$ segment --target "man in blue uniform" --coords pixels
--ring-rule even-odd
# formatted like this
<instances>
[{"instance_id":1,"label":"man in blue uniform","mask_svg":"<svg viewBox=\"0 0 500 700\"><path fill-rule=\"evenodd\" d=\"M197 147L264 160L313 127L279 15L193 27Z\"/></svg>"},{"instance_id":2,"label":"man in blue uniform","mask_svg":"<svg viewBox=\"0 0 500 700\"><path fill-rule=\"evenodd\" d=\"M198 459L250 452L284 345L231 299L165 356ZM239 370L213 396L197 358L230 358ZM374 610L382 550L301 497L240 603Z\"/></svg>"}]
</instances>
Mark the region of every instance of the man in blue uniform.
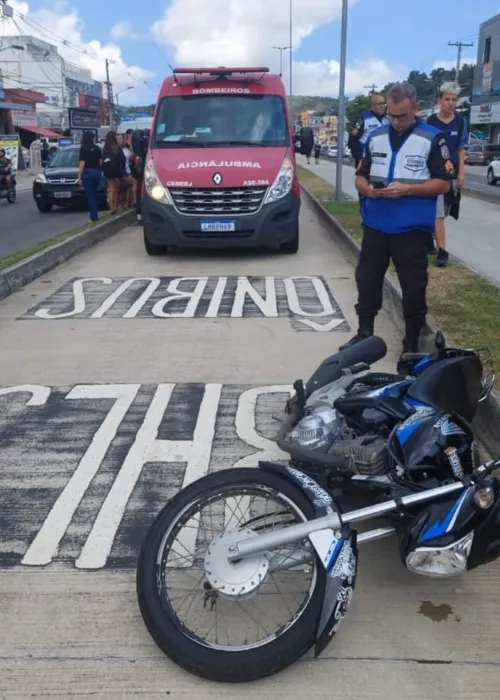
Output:
<instances>
[{"instance_id":1,"label":"man in blue uniform","mask_svg":"<svg viewBox=\"0 0 500 700\"><path fill-rule=\"evenodd\" d=\"M357 168L363 156L364 149L369 136L375 129L388 124L388 120L385 115L386 111L386 100L381 94L373 94L370 99L370 109L363 112L355 124L349 136L348 145Z\"/></svg>"},{"instance_id":2,"label":"man in blue uniform","mask_svg":"<svg viewBox=\"0 0 500 700\"><path fill-rule=\"evenodd\" d=\"M401 284L406 332L402 352L418 352L419 335L427 320L426 290L428 279L428 236L435 226L437 198L448 190L454 171L444 134L434 127L417 118L418 102L416 90L410 83L393 85L388 95L388 117L391 125L374 130L368 139L363 159L356 173L356 186L363 199L361 210L364 234L356 272L358 300L355 308L359 319L358 333L345 345L351 345L373 334L375 318L382 305L383 282L390 260L394 263Z\"/></svg>"},{"instance_id":3,"label":"man in blue uniform","mask_svg":"<svg viewBox=\"0 0 500 700\"><path fill-rule=\"evenodd\" d=\"M457 102L461 87L452 83L446 83L441 86L438 99L440 110L427 118L427 123L441 130L445 135L450 155L450 159L455 167L456 177L452 184L452 190L456 192L461 190L465 182L465 147L468 142L468 134L467 125L464 118L456 112ZM448 263L449 256L446 250L445 235L445 218L448 214L450 207L450 198L442 195L438 198L435 228L435 235L437 250L437 265L444 268Z\"/></svg>"}]
</instances>

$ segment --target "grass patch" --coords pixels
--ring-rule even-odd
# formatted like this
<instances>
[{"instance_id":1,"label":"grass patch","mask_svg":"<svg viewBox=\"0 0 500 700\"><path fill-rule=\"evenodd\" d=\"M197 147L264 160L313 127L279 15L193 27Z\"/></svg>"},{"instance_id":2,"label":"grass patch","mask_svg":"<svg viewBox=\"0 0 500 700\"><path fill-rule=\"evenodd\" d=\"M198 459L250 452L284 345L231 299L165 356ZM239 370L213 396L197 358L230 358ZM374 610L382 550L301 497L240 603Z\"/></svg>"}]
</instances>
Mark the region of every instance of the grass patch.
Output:
<instances>
[{"instance_id":1,"label":"grass patch","mask_svg":"<svg viewBox=\"0 0 500 700\"><path fill-rule=\"evenodd\" d=\"M4 257L0 259L0 270L5 269L25 260L31 256L48 248L56 244L61 243L95 226L97 222L88 222L88 223L75 228L69 231L39 242L29 248L25 249ZM100 218L98 223L102 223L112 218L113 214L104 214Z\"/></svg>"},{"instance_id":2,"label":"grass patch","mask_svg":"<svg viewBox=\"0 0 500 700\"><path fill-rule=\"evenodd\" d=\"M491 349L496 367L500 367L500 288L459 262L451 262L447 268L438 268L434 262L434 258L430 258L429 273L429 283L427 293L429 310L447 336L460 346L471 347L486 347ZM362 234L358 203L350 201L339 203L332 201L332 187L317 175L299 166L299 179L321 202L326 209L337 219L359 244Z\"/></svg>"}]
</instances>

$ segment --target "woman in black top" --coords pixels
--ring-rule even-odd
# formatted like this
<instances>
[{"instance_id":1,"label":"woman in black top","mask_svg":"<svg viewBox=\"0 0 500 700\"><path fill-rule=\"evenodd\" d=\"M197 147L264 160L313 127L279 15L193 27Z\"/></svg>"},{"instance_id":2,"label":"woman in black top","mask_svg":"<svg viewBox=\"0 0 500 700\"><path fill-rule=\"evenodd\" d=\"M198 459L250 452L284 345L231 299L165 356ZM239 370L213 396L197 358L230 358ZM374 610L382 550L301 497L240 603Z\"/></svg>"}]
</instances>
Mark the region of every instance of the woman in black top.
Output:
<instances>
[{"instance_id":1,"label":"woman in black top","mask_svg":"<svg viewBox=\"0 0 500 700\"><path fill-rule=\"evenodd\" d=\"M118 143L116 131L109 131L106 137L103 149L103 173L106 178L108 187L108 202L112 213L116 213L120 203L120 196L121 180L126 176L126 160L123 152Z\"/></svg>"},{"instance_id":2,"label":"woman in black top","mask_svg":"<svg viewBox=\"0 0 500 700\"><path fill-rule=\"evenodd\" d=\"M102 176L102 156L100 148L94 142L94 134L90 131L85 131L82 137L79 159L78 183L83 185L90 214L90 221L98 221L97 192Z\"/></svg>"}]
</instances>

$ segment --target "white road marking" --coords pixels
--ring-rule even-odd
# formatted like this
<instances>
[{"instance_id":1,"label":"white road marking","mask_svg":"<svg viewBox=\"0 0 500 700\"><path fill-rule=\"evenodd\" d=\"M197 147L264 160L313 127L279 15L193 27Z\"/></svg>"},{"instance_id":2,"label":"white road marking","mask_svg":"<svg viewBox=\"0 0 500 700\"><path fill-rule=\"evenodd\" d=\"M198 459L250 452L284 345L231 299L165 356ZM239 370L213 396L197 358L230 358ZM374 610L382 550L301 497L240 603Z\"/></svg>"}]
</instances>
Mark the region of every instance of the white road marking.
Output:
<instances>
[{"instance_id":1,"label":"white road marking","mask_svg":"<svg viewBox=\"0 0 500 700\"><path fill-rule=\"evenodd\" d=\"M35 315L42 319L47 319L66 318L80 314L86 310L86 301L84 291L84 284L87 282L100 282L103 284L108 285L113 283L112 278L100 277L94 277L92 278L84 278L74 281L72 287L74 304L73 309L67 312L56 313L52 313L50 308L42 308L36 311Z\"/></svg>"},{"instance_id":2,"label":"white road marking","mask_svg":"<svg viewBox=\"0 0 500 700\"><path fill-rule=\"evenodd\" d=\"M171 293L171 297L166 297L156 302L152 310L153 315L164 318L194 318L198 306L208 281L208 277L185 277L183 278L176 278L168 283L167 291ZM188 299L185 309L180 312L171 312L165 311L165 307L169 302L181 299ZM178 287L181 282L196 280L196 285L194 291L190 292L179 291Z\"/></svg>"},{"instance_id":3,"label":"white road marking","mask_svg":"<svg viewBox=\"0 0 500 700\"><path fill-rule=\"evenodd\" d=\"M315 276L295 276L293 277L284 278L284 283L287 295L289 307L291 312L299 316L316 317L322 317L336 314L331 304L328 290L322 280ZM296 286L297 280L305 280L310 281L315 290L318 299L323 309L317 312L304 311L301 306Z\"/></svg>"},{"instance_id":4,"label":"white road marking","mask_svg":"<svg viewBox=\"0 0 500 700\"><path fill-rule=\"evenodd\" d=\"M204 475L208 469L215 430L215 424L222 384L206 384L204 397L198 418L193 441L170 441L157 439L159 426L172 395L174 384L159 385L134 442L102 506L76 564L77 568L95 569L104 567L128 502L143 468L145 462L187 462L185 484Z\"/></svg>"},{"instance_id":5,"label":"white road marking","mask_svg":"<svg viewBox=\"0 0 500 700\"><path fill-rule=\"evenodd\" d=\"M106 417L96 432L89 447L71 478L55 503L44 523L22 560L21 564L36 566L48 564L57 553L57 548L92 480L97 473L122 421L133 402L141 384L130 385L110 385L76 386L65 397L69 400L94 399L116 399Z\"/></svg>"},{"instance_id":6,"label":"white road marking","mask_svg":"<svg viewBox=\"0 0 500 700\"><path fill-rule=\"evenodd\" d=\"M242 318L247 295L257 306L264 317L271 318L276 318L279 316L278 312L276 290L274 277L265 276L265 298L258 293L247 277L239 276L231 314L232 318Z\"/></svg>"}]
</instances>

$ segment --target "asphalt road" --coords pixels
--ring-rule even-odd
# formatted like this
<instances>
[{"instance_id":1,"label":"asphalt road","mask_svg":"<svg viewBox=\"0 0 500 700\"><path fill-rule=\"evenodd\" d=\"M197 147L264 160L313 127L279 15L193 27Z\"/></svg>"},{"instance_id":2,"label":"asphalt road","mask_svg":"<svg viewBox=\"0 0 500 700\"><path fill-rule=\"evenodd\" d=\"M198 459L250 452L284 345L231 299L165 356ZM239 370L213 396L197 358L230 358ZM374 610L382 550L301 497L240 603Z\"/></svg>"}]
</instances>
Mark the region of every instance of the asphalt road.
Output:
<instances>
[{"instance_id":1,"label":"asphalt road","mask_svg":"<svg viewBox=\"0 0 500 700\"><path fill-rule=\"evenodd\" d=\"M500 203L500 185L493 186L489 185L486 180L487 166L478 166L466 165L466 186L469 190L473 190L498 198L498 202Z\"/></svg>"},{"instance_id":2,"label":"asphalt road","mask_svg":"<svg viewBox=\"0 0 500 700\"><path fill-rule=\"evenodd\" d=\"M0 258L4 257L31 247L39 242L68 231L88 222L89 218L88 212L80 210L55 208L49 213L42 214L38 211L32 196L32 182L23 180L20 184L16 203L10 204L5 200L0 200Z\"/></svg>"},{"instance_id":3,"label":"asphalt road","mask_svg":"<svg viewBox=\"0 0 500 700\"><path fill-rule=\"evenodd\" d=\"M257 460L281 456L272 440L282 408L296 377L307 378L321 361L348 338L356 324L354 271L306 205L301 210L302 247L295 257L273 253L181 254L149 259L145 254L140 230L133 226L54 270L0 303L0 506L2 530L0 553L0 671L2 700L41 698L128 700L178 698L194 700L324 699L333 697L345 700L475 700L498 697L500 630L495 613L499 606L499 562L458 579L439 581L410 574L400 563L397 540L361 545L361 562L353 605L337 637L318 660L308 657L281 675L245 686L213 684L195 679L170 663L153 643L138 612L135 588L135 566L138 548L151 521L172 494L199 475L233 465L255 465ZM388 342L389 352L379 369L393 370L402 339L384 312L377 319L377 330ZM201 592L183 614L193 626L193 615L206 615ZM255 635L255 622L242 611L237 619Z\"/></svg>"}]
</instances>

